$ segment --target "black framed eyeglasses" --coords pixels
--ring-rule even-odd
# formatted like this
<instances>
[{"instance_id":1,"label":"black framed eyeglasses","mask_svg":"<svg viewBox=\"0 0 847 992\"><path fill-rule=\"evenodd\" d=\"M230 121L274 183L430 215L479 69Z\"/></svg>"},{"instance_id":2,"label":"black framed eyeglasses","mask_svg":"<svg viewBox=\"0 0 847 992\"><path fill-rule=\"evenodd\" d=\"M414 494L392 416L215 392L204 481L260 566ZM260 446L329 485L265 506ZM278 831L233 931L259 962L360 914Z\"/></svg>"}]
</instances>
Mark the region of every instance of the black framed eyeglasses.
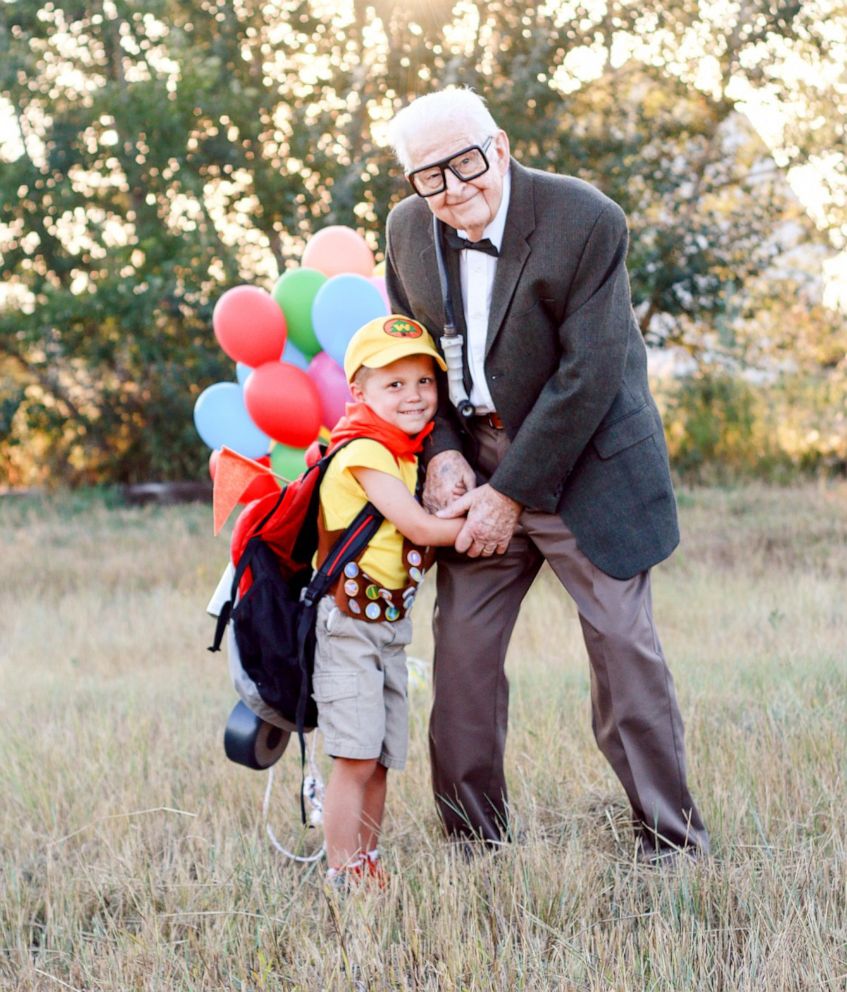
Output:
<instances>
[{"instance_id":1,"label":"black framed eyeglasses","mask_svg":"<svg viewBox=\"0 0 847 992\"><path fill-rule=\"evenodd\" d=\"M459 181L469 181L482 175L489 170L490 164L485 154L494 139L492 135L481 145L472 145L442 160L428 164L409 173L407 178L415 192L420 196L426 198L442 193L447 187L446 173L448 169Z\"/></svg>"}]
</instances>

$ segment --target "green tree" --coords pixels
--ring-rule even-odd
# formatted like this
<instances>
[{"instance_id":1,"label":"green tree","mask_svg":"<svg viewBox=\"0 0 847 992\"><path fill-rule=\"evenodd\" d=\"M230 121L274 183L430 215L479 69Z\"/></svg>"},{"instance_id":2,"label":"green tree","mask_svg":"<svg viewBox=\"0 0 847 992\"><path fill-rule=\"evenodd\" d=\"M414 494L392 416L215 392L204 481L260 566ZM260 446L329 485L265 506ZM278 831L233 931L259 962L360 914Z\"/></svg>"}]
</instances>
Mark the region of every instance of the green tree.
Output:
<instances>
[{"instance_id":1,"label":"green tree","mask_svg":"<svg viewBox=\"0 0 847 992\"><path fill-rule=\"evenodd\" d=\"M0 426L0 465L13 481L178 478L204 471L205 453L194 432L190 410L201 388L233 373L210 333L211 309L221 292L240 281L269 286L280 269L297 263L308 234L332 222L357 227L379 253L385 215L407 188L382 139L383 124L401 103L440 84L468 84L481 90L525 163L573 173L596 183L624 206L631 220L633 291L643 329L656 339L737 354L751 319L749 291L792 247L778 231L793 210L780 170L822 153L821 130L843 128L845 94L836 73L794 78L778 70L793 60L830 67L844 39L845 6L832 0L808 3L738 2L715 10L694 0L654 5L650 12L632 2L517 3L513 0L434 0L420 5L354 0L345 6L306 0L65 0L19 0L0 6L0 108L7 106L14 135L0 149ZM734 102L745 86L818 111L813 121L795 113L775 165L753 133L740 125Z\"/></svg>"}]
</instances>

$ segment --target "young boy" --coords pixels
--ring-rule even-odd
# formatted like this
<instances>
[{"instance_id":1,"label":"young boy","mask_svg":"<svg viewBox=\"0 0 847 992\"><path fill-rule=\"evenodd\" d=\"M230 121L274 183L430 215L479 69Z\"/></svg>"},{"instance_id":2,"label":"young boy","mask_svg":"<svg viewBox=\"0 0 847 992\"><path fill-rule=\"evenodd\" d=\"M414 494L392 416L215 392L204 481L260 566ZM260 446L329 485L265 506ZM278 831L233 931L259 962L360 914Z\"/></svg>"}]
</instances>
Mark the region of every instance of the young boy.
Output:
<instances>
[{"instance_id":1,"label":"young boy","mask_svg":"<svg viewBox=\"0 0 847 992\"><path fill-rule=\"evenodd\" d=\"M368 500L384 515L384 522L360 556L347 565L335 588L319 604L316 629L317 643L313 684L326 751L335 759L322 808L330 882L341 887L366 879L385 884L377 849L385 802L388 768L402 769L406 759L408 715L405 647L412 637L409 612L428 560L427 546L452 544L464 521L431 517L415 499L419 452L430 431L437 403L435 364L447 368L425 328L414 320L396 315L372 320L357 331L346 349L344 369L354 400L332 434L332 444L354 437L331 461L320 487L320 562L338 533L348 526Z\"/></svg>"}]
</instances>

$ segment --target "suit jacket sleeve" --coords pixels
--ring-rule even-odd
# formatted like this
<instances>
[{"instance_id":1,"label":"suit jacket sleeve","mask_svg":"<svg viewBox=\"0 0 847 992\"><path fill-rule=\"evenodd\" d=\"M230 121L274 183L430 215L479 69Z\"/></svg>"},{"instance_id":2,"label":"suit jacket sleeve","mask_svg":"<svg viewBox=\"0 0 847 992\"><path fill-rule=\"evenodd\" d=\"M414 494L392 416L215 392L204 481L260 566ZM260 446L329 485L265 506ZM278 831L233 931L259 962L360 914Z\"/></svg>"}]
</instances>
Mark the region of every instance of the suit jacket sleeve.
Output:
<instances>
[{"instance_id":1,"label":"suit jacket sleeve","mask_svg":"<svg viewBox=\"0 0 847 992\"><path fill-rule=\"evenodd\" d=\"M560 355L557 371L549 378L512 439L511 446L490 481L493 487L524 505L551 513L556 511L565 482L621 388L633 318L628 277L625 265L628 237L624 212L610 200L598 215L588 235L568 295L563 318L558 328Z\"/></svg>"}]
</instances>

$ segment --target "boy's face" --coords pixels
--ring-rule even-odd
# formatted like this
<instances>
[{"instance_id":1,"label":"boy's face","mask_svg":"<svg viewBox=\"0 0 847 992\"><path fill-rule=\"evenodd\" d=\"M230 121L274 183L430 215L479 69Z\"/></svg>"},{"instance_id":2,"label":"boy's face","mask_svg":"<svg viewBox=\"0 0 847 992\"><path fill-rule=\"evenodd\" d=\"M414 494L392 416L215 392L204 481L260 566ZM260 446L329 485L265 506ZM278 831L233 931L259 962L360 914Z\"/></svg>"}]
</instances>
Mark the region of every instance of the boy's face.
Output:
<instances>
[{"instance_id":1,"label":"boy's face","mask_svg":"<svg viewBox=\"0 0 847 992\"><path fill-rule=\"evenodd\" d=\"M383 419L411 436L420 432L433 417L437 406L437 389L432 358L426 355L412 355L397 360L384 367L369 370L362 383L353 382L350 387L354 399L364 403Z\"/></svg>"}]
</instances>

